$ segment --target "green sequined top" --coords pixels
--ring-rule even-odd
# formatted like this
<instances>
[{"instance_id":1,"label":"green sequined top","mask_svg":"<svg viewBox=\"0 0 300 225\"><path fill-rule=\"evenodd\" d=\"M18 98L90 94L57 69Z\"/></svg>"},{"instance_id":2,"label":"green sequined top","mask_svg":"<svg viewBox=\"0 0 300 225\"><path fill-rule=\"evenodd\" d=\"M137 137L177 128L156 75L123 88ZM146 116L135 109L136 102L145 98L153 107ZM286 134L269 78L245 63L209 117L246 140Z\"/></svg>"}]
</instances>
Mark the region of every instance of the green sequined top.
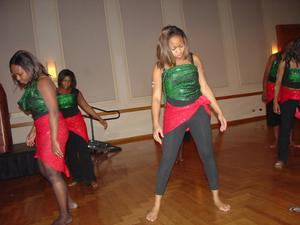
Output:
<instances>
[{"instance_id":1,"label":"green sequined top","mask_svg":"<svg viewBox=\"0 0 300 225\"><path fill-rule=\"evenodd\" d=\"M162 75L163 85L163 89L166 100L171 99L179 101L188 101L195 100L201 96L201 90L199 82L199 78L197 67L193 64L185 64L181 65L178 65L170 68L164 71Z\"/></svg>"},{"instance_id":2,"label":"green sequined top","mask_svg":"<svg viewBox=\"0 0 300 225\"><path fill-rule=\"evenodd\" d=\"M288 68L288 70L287 68L283 77L282 84L282 85L287 87L296 89L300 89L300 68Z\"/></svg>"},{"instance_id":3,"label":"green sequined top","mask_svg":"<svg viewBox=\"0 0 300 225\"><path fill-rule=\"evenodd\" d=\"M34 120L36 120L40 117L48 113L48 109L45 103L43 98L40 93L37 86L38 80L34 80L27 84L25 88L25 92L24 93L18 102L18 104L22 109L23 111L31 113Z\"/></svg>"},{"instance_id":4,"label":"green sequined top","mask_svg":"<svg viewBox=\"0 0 300 225\"><path fill-rule=\"evenodd\" d=\"M70 117L75 115L80 112L78 108L78 104L77 99L79 91L79 90L74 88L71 92L67 94L63 94L59 93L57 95L57 99L59 108L62 113L64 118Z\"/></svg>"},{"instance_id":5,"label":"green sequined top","mask_svg":"<svg viewBox=\"0 0 300 225\"><path fill-rule=\"evenodd\" d=\"M276 81L276 78L279 65L280 62L282 58L280 53L277 54L279 55L277 55L275 60L272 63L272 65L269 73L268 80L269 81L273 83L277 82Z\"/></svg>"}]
</instances>

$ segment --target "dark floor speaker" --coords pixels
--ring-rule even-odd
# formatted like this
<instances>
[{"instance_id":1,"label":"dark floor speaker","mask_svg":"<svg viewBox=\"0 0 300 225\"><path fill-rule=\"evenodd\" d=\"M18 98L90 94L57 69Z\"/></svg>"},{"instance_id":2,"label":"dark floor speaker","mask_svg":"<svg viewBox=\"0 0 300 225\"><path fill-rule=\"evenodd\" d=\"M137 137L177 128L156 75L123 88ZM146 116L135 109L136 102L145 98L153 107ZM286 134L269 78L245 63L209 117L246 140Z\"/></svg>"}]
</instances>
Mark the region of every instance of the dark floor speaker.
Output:
<instances>
[{"instance_id":1,"label":"dark floor speaker","mask_svg":"<svg viewBox=\"0 0 300 225\"><path fill-rule=\"evenodd\" d=\"M11 128L9 114L8 110L7 97L5 92L1 83L0 84L0 153L4 153L12 150L13 143L12 140Z\"/></svg>"}]
</instances>

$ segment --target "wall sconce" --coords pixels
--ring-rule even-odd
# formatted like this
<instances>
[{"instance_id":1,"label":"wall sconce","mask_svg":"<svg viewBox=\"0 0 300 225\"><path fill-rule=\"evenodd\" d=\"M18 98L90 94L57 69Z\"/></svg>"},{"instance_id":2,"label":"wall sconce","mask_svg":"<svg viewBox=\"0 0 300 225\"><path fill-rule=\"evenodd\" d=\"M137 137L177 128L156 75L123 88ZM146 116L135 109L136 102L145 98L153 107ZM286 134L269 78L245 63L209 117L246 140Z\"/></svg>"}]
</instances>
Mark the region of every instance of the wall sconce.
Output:
<instances>
[{"instance_id":1,"label":"wall sconce","mask_svg":"<svg viewBox=\"0 0 300 225\"><path fill-rule=\"evenodd\" d=\"M48 74L52 77L50 78L54 81L58 80L57 79L56 66L54 61L50 60L47 62L47 68Z\"/></svg>"},{"instance_id":2,"label":"wall sconce","mask_svg":"<svg viewBox=\"0 0 300 225\"><path fill-rule=\"evenodd\" d=\"M278 47L276 42L273 42L272 45L271 53L273 54L278 53Z\"/></svg>"}]
</instances>

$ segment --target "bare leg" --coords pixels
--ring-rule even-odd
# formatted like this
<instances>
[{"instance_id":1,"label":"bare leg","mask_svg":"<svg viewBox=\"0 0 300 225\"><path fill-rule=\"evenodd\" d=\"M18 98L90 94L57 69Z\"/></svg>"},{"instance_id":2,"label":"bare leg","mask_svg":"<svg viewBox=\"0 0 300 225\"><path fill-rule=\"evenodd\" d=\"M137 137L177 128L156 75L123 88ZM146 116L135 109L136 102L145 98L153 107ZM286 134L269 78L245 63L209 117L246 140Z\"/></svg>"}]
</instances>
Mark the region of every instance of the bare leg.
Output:
<instances>
[{"instance_id":1,"label":"bare leg","mask_svg":"<svg viewBox=\"0 0 300 225\"><path fill-rule=\"evenodd\" d=\"M274 143L270 145L270 149L271 147L272 149L277 147L278 137L279 126L275 126L271 129L273 129L274 137L275 138Z\"/></svg>"},{"instance_id":2,"label":"bare leg","mask_svg":"<svg viewBox=\"0 0 300 225\"><path fill-rule=\"evenodd\" d=\"M220 210L226 212L230 211L231 206L228 204L223 203L220 199L219 195L219 191L217 190L212 190L213 198L215 206Z\"/></svg>"},{"instance_id":3,"label":"bare leg","mask_svg":"<svg viewBox=\"0 0 300 225\"><path fill-rule=\"evenodd\" d=\"M153 222L157 219L160 208L162 195L155 195L155 202L153 207L149 213L147 214L146 219L151 222Z\"/></svg>"},{"instance_id":4,"label":"bare leg","mask_svg":"<svg viewBox=\"0 0 300 225\"><path fill-rule=\"evenodd\" d=\"M68 204L68 192L65 181L64 180L60 172L53 169L45 164L40 160L38 160L38 164L41 172L45 177L51 184L55 194L57 202L58 202L60 214L58 218L51 224L54 225L64 225L72 222L72 219L70 213L69 215L68 207L67 202Z\"/></svg>"}]
</instances>

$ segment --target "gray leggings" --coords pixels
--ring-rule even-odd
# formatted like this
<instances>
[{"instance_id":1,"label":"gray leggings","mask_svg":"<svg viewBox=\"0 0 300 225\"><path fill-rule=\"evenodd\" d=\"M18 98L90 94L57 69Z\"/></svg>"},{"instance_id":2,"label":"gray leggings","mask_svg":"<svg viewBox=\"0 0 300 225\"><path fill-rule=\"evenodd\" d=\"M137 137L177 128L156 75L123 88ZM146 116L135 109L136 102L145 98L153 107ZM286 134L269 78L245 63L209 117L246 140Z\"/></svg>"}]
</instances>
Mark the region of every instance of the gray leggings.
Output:
<instances>
[{"instance_id":1,"label":"gray leggings","mask_svg":"<svg viewBox=\"0 0 300 225\"><path fill-rule=\"evenodd\" d=\"M218 190L218 177L215 160L214 159L212 144L212 136L211 129L210 118L203 106L200 106L196 113L187 121L168 133L164 135L162 149L163 147L163 154L157 175L156 194L159 195L163 195L165 191L171 172L177 156L178 151L183 140L186 128L189 128L194 141L197 147L197 150L204 165L204 169L208 180L209 186L211 190Z\"/></svg>"}]
</instances>

